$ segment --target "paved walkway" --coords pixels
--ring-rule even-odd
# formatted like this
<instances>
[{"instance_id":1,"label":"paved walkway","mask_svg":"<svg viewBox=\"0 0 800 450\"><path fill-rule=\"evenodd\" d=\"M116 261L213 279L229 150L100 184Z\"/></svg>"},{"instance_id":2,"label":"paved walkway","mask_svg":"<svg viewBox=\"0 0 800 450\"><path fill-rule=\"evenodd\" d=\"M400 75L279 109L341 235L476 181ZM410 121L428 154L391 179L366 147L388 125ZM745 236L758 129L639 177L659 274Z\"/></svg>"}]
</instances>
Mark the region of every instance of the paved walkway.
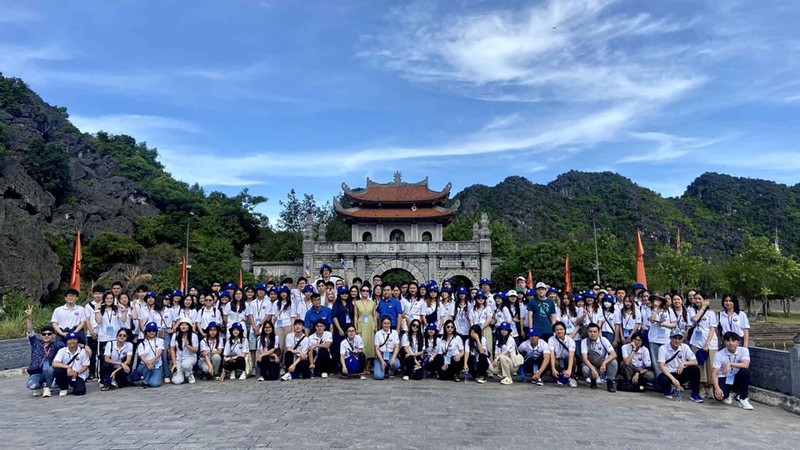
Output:
<instances>
[{"instance_id":1,"label":"paved walkway","mask_svg":"<svg viewBox=\"0 0 800 450\"><path fill-rule=\"evenodd\" d=\"M356 448L563 448L590 447L647 449L654 448L796 448L800 439L800 418L784 411L755 403L755 412L720 404L675 403L654 394L608 393L603 390L515 384L507 387L493 381L484 385L427 380L417 382L323 379L285 382L227 381L223 383L200 381L196 385L168 386L146 390L136 387L102 393L93 382L86 397L32 398L24 386L24 377L0 378L0 448L196 448L301 447Z\"/></svg>"}]
</instances>

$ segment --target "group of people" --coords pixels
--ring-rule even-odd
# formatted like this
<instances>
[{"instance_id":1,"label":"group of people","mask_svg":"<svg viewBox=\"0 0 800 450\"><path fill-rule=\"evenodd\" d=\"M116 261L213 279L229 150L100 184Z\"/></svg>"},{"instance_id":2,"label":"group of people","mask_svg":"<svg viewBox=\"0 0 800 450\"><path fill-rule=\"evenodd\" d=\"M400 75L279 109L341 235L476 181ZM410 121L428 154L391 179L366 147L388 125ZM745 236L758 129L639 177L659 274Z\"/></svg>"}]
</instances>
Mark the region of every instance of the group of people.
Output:
<instances>
[{"instance_id":1,"label":"group of people","mask_svg":"<svg viewBox=\"0 0 800 450\"><path fill-rule=\"evenodd\" d=\"M719 312L714 310L707 295L697 291L660 293L636 283L631 290L594 285L581 293L563 292L541 281L531 288L521 276L513 289L493 291L491 280L481 279L478 288L456 287L449 281L386 283L377 276L370 282L356 277L351 282L332 276L331 266L324 264L315 283L304 277L243 287L215 282L207 293L193 288L157 294L140 285L130 297L117 282L109 290L96 285L87 304L78 306L78 291L67 291L64 305L53 310L52 323L42 328L40 337L35 336L29 314L28 331L31 347L28 387L37 396L50 397L54 382L62 395L86 393L86 380L97 379L103 391L137 383L146 388L169 384L195 383L199 377L219 381L257 376L259 381L338 376L360 378L418 380L425 378L483 383L493 377L506 386L517 380L541 386L546 381L577 388L579 379L594 388L604 384L609 392L655 390L680 399L686 385L694 402L712 398L731 404L736 398L743 409L753 409L749 401L749 322L735 295L724 295Z\"/></svg>"}]
</instances>

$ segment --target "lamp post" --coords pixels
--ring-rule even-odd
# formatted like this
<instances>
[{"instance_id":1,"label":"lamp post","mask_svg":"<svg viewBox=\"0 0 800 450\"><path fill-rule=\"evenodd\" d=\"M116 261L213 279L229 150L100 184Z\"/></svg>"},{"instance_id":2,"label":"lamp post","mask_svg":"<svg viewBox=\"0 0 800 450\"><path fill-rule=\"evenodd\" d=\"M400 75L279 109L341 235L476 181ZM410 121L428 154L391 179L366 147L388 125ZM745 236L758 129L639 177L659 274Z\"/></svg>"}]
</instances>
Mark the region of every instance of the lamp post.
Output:
<instances>
[{"instance_id":1,"label":"lamp post","mask_svg":"<svg viewBox=\"0 0 800 450\"><path fill-rule=\"evenodd\" d=\"M600 274L600 268L598 248L597 239L597 234L596 221L593 213L592 221L593 220L594 243L595 259L594 268L596 272L597 282L599 284L601 283Z\"/></svg>"},{"instance_id":2,"label":"lamp post","mask_svg":"<svg viewBox=\"0 0 800 450\"><path fill-rule=\"evenodd\" d=\"M186 266L185 280L186 286L186 290L188 291L189 282L188 273L191 266L189 264L189 243L190 221L192 216L194 216L194 212L190 211L187 219L186 238L185 254Z\"/></svg>"}]
</instances>

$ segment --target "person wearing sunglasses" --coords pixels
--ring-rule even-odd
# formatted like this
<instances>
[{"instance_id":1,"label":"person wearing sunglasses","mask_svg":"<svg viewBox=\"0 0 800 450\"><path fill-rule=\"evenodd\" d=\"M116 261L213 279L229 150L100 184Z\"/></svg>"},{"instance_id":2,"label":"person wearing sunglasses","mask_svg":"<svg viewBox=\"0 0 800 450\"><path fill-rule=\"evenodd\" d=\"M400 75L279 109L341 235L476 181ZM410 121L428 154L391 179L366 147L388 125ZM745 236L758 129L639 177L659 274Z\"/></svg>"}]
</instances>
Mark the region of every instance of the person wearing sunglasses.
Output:
<instances>
[{"instance_id":1,"label":"person wearing sunglasses","mask_svg":"<svg viewBox=\"0 0 800 450\"><path fill-rule=\"evenodd\" d=\"M461 374L464 367L464 357L465 353L463 340L455 333L455 325L452 320L448 320L443 327L444 332L440 340L438 353L443 357L443 365L438 370L438 378L441 380L452 380L457 382L461 382Z\"/></svg>"},{"instance_id":2,"label":"person wearing sunglasses","mask_svg":"<svg viewBox=\"0 0 800 450\"><path fill-rule=\"evenodd\" d=\"M29 375L27 383L28 389L33 391L33 396L51 397L51 388L54 382L53 361L56 354L64 345L62 341L54 339L55 331L51 325L46 325L42 327L40 332L41 338L37 337L33 331L32 316L33 309L30 305L25 311L26 317L26 324L28 340L31 346L31 360L27 370Z\"/></svg>"},{"instance_id":3,"label":"person wearing sunglasses","mask_svg":"<svg viewBox=\"0 0 800 450\"><path fill-rule=\"evenodd\" d=\"M410 325L410 331L401 337L401 346L405 352L404 367L404 373L403 380L407 381L412 378L418 380L422 380L424 371L422 366L425 352L424 345L424 338L421 329L421 323L419 319L413 319ZM428 324L431 326L435 329L435 324Z\"/></svg>"}]
</instances>

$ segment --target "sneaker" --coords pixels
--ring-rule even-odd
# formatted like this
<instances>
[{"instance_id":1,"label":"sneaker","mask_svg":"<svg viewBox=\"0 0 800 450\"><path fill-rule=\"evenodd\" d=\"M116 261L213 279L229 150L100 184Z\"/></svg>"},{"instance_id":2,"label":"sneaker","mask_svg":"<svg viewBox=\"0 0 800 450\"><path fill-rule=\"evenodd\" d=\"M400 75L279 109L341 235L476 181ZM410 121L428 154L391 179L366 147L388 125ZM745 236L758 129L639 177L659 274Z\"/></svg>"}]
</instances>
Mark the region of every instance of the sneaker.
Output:
<instances>
[{"instance_id":1,"label":"sneaker","mask_svg":"<svg viewBox=\"0 0 800 450\"><path fill-rule=\"evenodd\" d=\"M286 372L281 378L282 381L288 381L292 379L291 374L290 372Z\"/></svg>"},{"instance_id":2,"label":"sneaker","mask_svg":"<svg viewBox=\"0 0 800 450\"><path fill-rule=\"evenodd\" d=\"M675 389L672 387L670 387L670 388L665 395L665 396L667 399L671 399L674 397L675 393Z\"/></svg>"},{"instance_id":3,"label":"sneaker","mask_svg":"<svg viewBox=\"0 0 800 450\"><path fill-rule=\"evenodd\" d=\"M750 404L749 399L741 399L740 397L739 402L740 407L746 410L752 410L754 409L752 405Z\"/></svg>"},{"instance_id":4,"label":"sneaker","mask_svg":"<svg viewBox=\"0 0 800 450\"><path fill-rule=\"evenodd\" d=\"M577 388L578 386L577 380L573 378L570 378L569 381L569 386L572 388Z\"/></svg>"},{"instance_id":5,"label":"sneaker","mask_svg":"<svg viewBox=\"0 0 800 450\"><path fill-rule=\"evenodd\" d=\"M476 380L476 382L480 384L484 384L486 383L486 379L483 377L478 377Z\"/></svg>"},{"instance_id":6,"label":"sneaker","mask_svg":"<svg viewBox=\"0 0 800 450\"><path fill-rule=\"evenodd\" d=\"M328 374L324 372L321 374L321 378L325 379L328 378Z\"/></svg>"},{"instance_id":7,"label":"sneaker","mask_svg":"<svg viewBox=\"0 0 800 450\"><path fill-rule=\"evenodd\" d=\"M33 390L33 397L38 397L42 396L42 389L37 389Z\"/></svg>"},{"instance_id":8,"label":"sneaker","mask_svg":"<svg viewBox=\"0 0 800 450\"><path fill-rule=\"evenodd\" d=\"M459 375L457 375L454 377L454 381L456 382L460 382L462 381Z\"/></svg>"},{"instance_id":9,"label":"sneaker","mask_svg":"<svg viewBox=\"0 0 800 450\"><path fill-rule=\"evenodd\" d=\"M606 382L607 386L607 391L611 393L615 393L616 392L616 388L615 383L614 381L609 380Z\"/></svg>"},{"instance_id":10,"label":"sneaker","mask_svg":"<svg viewBox=\"0 0 800 450\"><path fill-rule=\"evenodd\" d=\"M567 385L567 382L564 382L561 377L557 377L556 380L556 384L559 385ZM530 381L533 383L534 383L534 380Z\"/></svg>"},{"instance_id":11,"label":"sneaker","mask_svg":"<svg viewBox=\"0 0 800 450\"><path fill-rule=\"evenodd\" d=\"M542 380L540 379L535 379L530 382L538 386L543 386L544 384Z\"/></svg>"},{"instance_id":12,"label":"sneaker","mask_svg":"<svg viewBox=\"0 0 800 450\"><path fill-rule=\"evenodd\" d=\"M169 377L165 377L164 380L164 384L169 384L171 381Z\"/></svg>"},{"instance_id":13,"label":"sneaker","mask_svg":"<svg viewBox=\"0 0 800 450\"><path fill-rule=\"evenodd\" d=\"M261 376L256 380L260 382L261 381L265 381L265 378L262 376Z\"/></svg>"},{"instance_id":14,"label":"sneaker","mask_svg":"<svg viewBox=\"0 0 800 450\"><path fill-rule=\"evenodd\" d=\"M409 377L407 376L403 376L402 380L405 381L409 381Z\"/></svg>"},{"instance_id":15,"label":"sneaker","mask_svg":"<svg viewBox=\"0 0 800 450\"><path fill-rule=\"evenodd\" d=\"M727 405L731 405L733 402L733 395L731 392L723 401L723 403Z\"/></svg>"},{"instance_id":16,"label":"sneaker","mask_svg":"<svg viewBox=\"0 0 800 450\"><path fill-rule=\"evenodd\" d=\"M513 382L512 378L508 377L504 377L506 378L501 379L500 383L504 385L509 385L513 384Z\"/></svg>"},{"instance_id":17,"label":"sneaker","mask_svg":"<svg viewBox=\"0 0 800 450\"><path fill-rule=\"evenodd\" d=\"M59 393L59 397L64 397L68 395L68 390L66 389L61 389Z\"/></svg>"},{"instance_id":18,"label":"sneaker","mask_svg":"<svg viewBox=\"0 0 800 450\"><path fill-rule=\"evenodd\" d=\"M586 381L587 384L590 384L591 382L591 378L587 377L585 381Z\"/></svg>"},{"instance_id":19,"label":"sneaker","mask_svg":"<svg viewBox=\"0 0 800 450\"><path fill-rule=\"evenodd\" d=\"M51 389L46 387L44 389L43 387L42 396L43 398L50 397L51 397Z\"/></svg>"},{"instance_id":20,"label":"sneaker","mask_svg":"<svg viewBox=\"0 0 800 450\"><path fill-rule=\"evenodd\" d=\"M703 403L704 401L700 394L696 392L694 392L691 394L691 398L694 402L699 403Z\"/></svg>"},{"instance_id":21,"label":"sneaker","mask_svg":"<svg viewBox=\"0 0 800 450\"><path fill-rule=\"evenodd\" d=\"M220 377L219 376L215 376L214 379L214 381L220 381Z\"/></svg>"},{"instance_id":22,"label":"sneaker","mask_svg":"<svg viewBox=\"0 0 800 450\"><path fill-rule=\"evenodd\" d=\"M247 376L247 374L243 371L239 377L238 379L241 380L246 380Z\"/></svg>"},{"instance_id":23,"label":"sneaker","mask_svg":"<svg viewBox=\"0 0 800 450\"><path fill-rule=\"evenodd\" d=\"M188 382L189 384L193 384L197 382L196 381L194 374L190 374L188 378Z\"/></svg>"},{"instance_id":24,"label":"sneaker","mask_svg":"<svg viewBox=\"0 0 800 450\"><path fill-rule=\"evenodd\" d=\"M362 380L366 380L366 376L362 374L363 375L360 375L359 379Z\"/></svg>"}]
</instances>

